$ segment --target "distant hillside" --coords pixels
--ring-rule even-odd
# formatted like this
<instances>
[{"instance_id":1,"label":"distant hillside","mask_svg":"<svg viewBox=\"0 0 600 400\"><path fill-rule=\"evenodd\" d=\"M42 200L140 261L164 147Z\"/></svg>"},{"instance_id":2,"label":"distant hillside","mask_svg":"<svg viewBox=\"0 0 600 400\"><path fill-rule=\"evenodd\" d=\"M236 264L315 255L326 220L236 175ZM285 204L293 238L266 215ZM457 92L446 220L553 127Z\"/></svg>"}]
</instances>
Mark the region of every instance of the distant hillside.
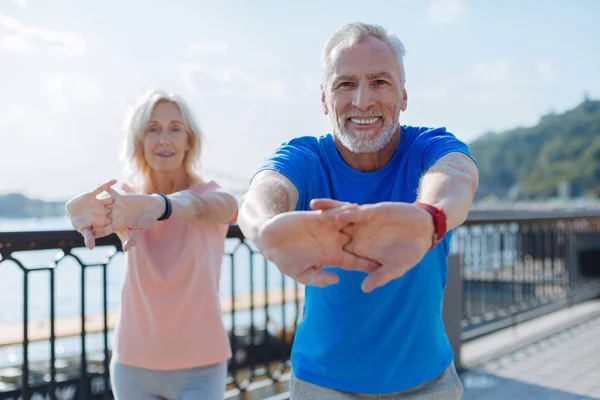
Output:
<instances>
[{"instance_id":1,"label":"distant hillside","mask_svg":"<svg viewBox=\"0 0 600 400\"><path fill-rule=\"evenodd\" d=\"M65 202L48 202L34 199L30 199L22 194L15 193L13 194L0 195L0 218L33 218L65 215Z\"/></svg>"},{"instance_id":2,"label":"distant hillside","mask_svg":"<svg viewBox=\"0 0 600 400\"><path fill-rule=\"evenodd\" d=\"M478 198L491 194L503 197L507 196L511 188L517 187L522 199L544 199L558 195L561 185L574 196L600 198L600 101L586 100L577 107L560 115L553 114L542 117L536 126L529 128L520 128L500 133L487 134L469 144L470 150L477 161L480 169L480 187Z\"/></svg>"}]
</instances>

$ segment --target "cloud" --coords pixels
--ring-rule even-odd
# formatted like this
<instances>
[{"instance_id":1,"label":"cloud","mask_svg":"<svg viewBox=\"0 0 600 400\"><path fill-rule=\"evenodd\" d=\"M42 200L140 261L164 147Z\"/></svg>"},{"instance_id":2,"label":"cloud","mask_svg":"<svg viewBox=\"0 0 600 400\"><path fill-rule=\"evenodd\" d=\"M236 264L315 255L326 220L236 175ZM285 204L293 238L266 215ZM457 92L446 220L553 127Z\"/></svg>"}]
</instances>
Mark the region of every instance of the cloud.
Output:
<instances>
[{"instance_id":1,"label":"cloud","mask_svg":"<svg viewBox=\"0 0 600 400\"><path fill-rule=\"evenodd\" d=\"M196 95L200 94L198 89L194 81L194 76L197 72L202 70L203 64L199 62L187 62L182 65L180 72L180 81L183 85L187 89L191 92Z\"/></svg>"},{"instance_id":2,"label":"cloud","mask_svg":"<svg viewBox=\"0 0 600 400\"><path fill-rule=\"evenodd\" d=\"M188 52L193 55L221 54L227 52L229 48L228 44L225 42L217 40L201 40L190 43L188 46Z\"/></svg>"},{"instance_id":3,"label":"cloud","mask_svg":"<svg viewBox=\"0 0 600 400\"><path fill-rule=\"evenodd\" d=\"M498 57L496 58L484 59L479 61L466 71L464 78L459 80L463 82L460 89L464 98L471 103L484 104L504 104L515 98L515 93L522 92L522 96L529 96L532 92L530 91L532 82L531 70L525 65L518 63L514 60L506 57Z\"/></svg>"},{"instance_id":4,"label":"cloud","mask_svg":"<svg viewBox=\"0 0 600 400\"><path fill-rule=\"evenodd\" d=\"M18 19L13 17L4 15L0 13L0 51L5 51L18 52L24 54L30 54L36 52L47 52L53 54L72 56L76 56L85 52L86 48L86 43L82 36L77 34L64 32L56 30L40 28L25 24Z\"/></svg>"},{"instance_id":5,"label":"cloud","mask_svg":"<svg viewBox=\"0 0 600 400\"><path fill-rule=\"evenodd\" d=\"M514 63L507 58L497 58L495 59L488 59L477 62L470 70L470 75L480 83L485 84L496 84L504 82L509 79L514 72Z\"/></svg>"},{"instance_id":6,"label":"cloud","mask_svg":"<svg viewBox=\"0 0 600 400\"><path fill-rule=\"evenodd\" d=\"M482 105L506 105L512 108L514 104L526 104L536 98L540 92L540 83L549 84L556 80L556 74L552 63L541 57L533 62L517 62L517 60L506 57L498 57L496 58L482 59L474 64L463 73L449 79L445 79L444 82L451 82L451 86L446 88L446 93L459 93L468 103Z\"/></svg>"},{"instance_id":7,"label":"cloud","mask_svg":"<svg viewBox=\"0 0 600 400\"><path fill-rule=\"evenodd\" d=\"M0 37L0 51L13 52L24 54L29 54L33 52L34 46L31 40L18 35L12 35L4 35Z\"/></svg>"},{"instance_id":8,"label":"cloud","mask_svg":"<svg viewBox=\"0 0 600 400\"><path fill-rule=\"evenodd\" d=\"M464 3L460 0L433 0L429 7L427 8L426 12L428 17L435 23L450 23L454 21L460 14L464 8Z\"/></svg>"},{"instance_id":9,"label":"cloud","mask_svg":"<svg viewBox=\"0 0 600 400\"><path fill-rule=\"evenodd\" d=\"M19 123L27 119L30 114L29 108L25 104L13 103L15 104L10 104L7 108L3 108L0 112L0 118L2 121L3 125L10 126L13 124Z\"/></svg>"},{"instance_id":10,"label":"cloud","mask_svg":"<svg viewBox=\"0 0 600 400\"><path fill-rule=\"evenodd\" d=\"M28 0L12 0L17 6L21 8L25 8L27 6L28 2Z\"/></svg>"},{"instance_id":11,"label":"cloud","mask_svg":"<svg viewBox=\"0 0 600 400\"><path fill-rule=\"evenodd\" d=\"M55 111L62 114L66 114L70 109L73 104L95 104L101 97L103 90L101 83L93 78L87 76L75 74L53 74L46 79L44 83L44 87L52 100L56 109Z\"/></svg>"},{"instance_id":12,"label":"cloud","mask_svg":"<svg viewBox=\"0 0 600 400\"><path fill-rule=\"evenodd\" d=\"M428 86L415 88L414 90L411 90L410 99L415 99L421 101L438 101L446 99L449 95L448 88L441 85L436 85L434 86Z\"/></svg>"},{"instance_id":13,"label":"cloud","mask_svg":"<svg viewBox=\"0 0 600 400\"><path fill-rule=\"evenodd\" d=\"M263 79L257 75L247 71L237 66L228 66L218 67L210 66L200 62L188 62L183 65L181 69L180 76L181 83L191 92L197 95L203 93L210 92L225 97L233 96L259 99L282 99L285 87L282 81Z\"/></svg>"},{"instance_id":14,"label":"cloud","mask_svg":"<svg viewBox=\"0 0 600 400\"><path fill-rule=\"evenodd\" d=\"M445 77L437 82L429 82L420 87L417 87L409 97L420 102L442 102L455 101L459 98L469 104L501 104L514 97L514 93L527 87L531 81L531 72L508 57L497 57L499 58L482 59L458 73Z\"/></svg>"},{"instance_id":15,"label":"cloud","mask_svg":"<svg viewBox=\"0 0 600 400\"><path fill-rule=\"evenodd\" d=\"M497 58L487 59L481 60L468 70L467 76L484 88L494 87L504 89L508 87L524 87L540 81L545 84L550 84L556 81L556 74L554 66L551 61L543 58L539 58L532 64L517 64L515 61L505 57L499 57Z\"/></svg>"},{"instance_id":16,"label":"cloud","mask_svg":"<svg viewBox=\"0 0 600 400\"><path fill-rule=\"evenodd\" d=\"M535 67L537 74L543 83L549 84L555 82L556 78L555 70L553 64L549 60L545 59L537 59L535 65Z\"/></svg>"}]
</instances>

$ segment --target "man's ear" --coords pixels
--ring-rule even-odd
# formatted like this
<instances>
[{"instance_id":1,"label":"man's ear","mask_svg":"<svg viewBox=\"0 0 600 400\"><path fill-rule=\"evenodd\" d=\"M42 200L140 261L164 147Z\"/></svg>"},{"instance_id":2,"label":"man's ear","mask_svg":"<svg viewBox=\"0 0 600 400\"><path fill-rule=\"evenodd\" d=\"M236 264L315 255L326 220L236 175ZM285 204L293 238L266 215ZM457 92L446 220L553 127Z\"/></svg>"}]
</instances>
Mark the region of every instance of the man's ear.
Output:
<instances>
[{"instance_id":1,"label":"man's ear","mask_svg":"<svg viewBox=\"0 0 600 400\"><path fill-rule=\"evenodd\" d=\"M326 101L326 96L323 83L320 85L321 89L321 101L323 113L327 116L329 112Z\"/></svg>"},{"instance_id":2,"label":"man's ear","mask_svg":"<svg viewBox=\"0 0 600 400\"><path fill-rule=\"evenodd\" d=\"M405 112L407 108L408 98L407 92L405 87L403 87L402 93L401 108L402 112Z\"/></svg>"}]
</instances>

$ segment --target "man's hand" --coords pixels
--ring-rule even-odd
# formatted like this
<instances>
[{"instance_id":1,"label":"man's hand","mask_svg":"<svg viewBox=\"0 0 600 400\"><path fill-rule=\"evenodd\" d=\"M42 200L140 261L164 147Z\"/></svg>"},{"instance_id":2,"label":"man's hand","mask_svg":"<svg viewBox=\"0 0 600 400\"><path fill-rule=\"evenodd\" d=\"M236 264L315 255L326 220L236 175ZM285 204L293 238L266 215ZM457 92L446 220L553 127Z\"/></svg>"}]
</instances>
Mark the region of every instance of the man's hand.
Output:
<instances>
[{"instance_id":1,"label":"man's hand","mask_svg":"<svg viewBox=\"0 0 600 400\"><path fill-rule=\"evenodd\" d=\"M284 212L270 219L259 231L259 250L284 273L302 284L323 287L336 283L340 280L334 273L321 271L327 267L339 267L344 269L370 272L375 270L380 264L368 259L359 257L342 249L351 243L351 236L341 230L347 225L341 217L347 215L342 212L356 210L357 206L341 202L341 206L328 212L316 211L302 211ZM337 221L335 211L341 212Z\"/></svg>"},{"instance_id":2,"label":"man's hand","mask_svg":"<svg viewBox=\"0 0 600 400\"><path fill-rule=\"evenodd\" d=\"M113 198L106 196L103 198L97 198L100 194L110 189L117 181L111 180L100 185L92 191L78 195L67 202L66 207L66 213L69 218L74 229L84 236L84 241L87 248L94 249L95 243L94 230L103 228L109 225L111 221L109 217L110 210L106 207L113 203Z\"/></svg>"},{"instance_id":3,"label":"man's hand","mask_svg":"<svg viewBox=\"0 0 600 400\"><path fill-rule=\"evenodd\" d=\"M96 237L108 235L114 232L127 239L123 245L123 251L127 251L135 245L144 232L152 227L163 213L165 209L165 201L157 195L120 194L110 187L107 191L114 201L110 207L110 217L112 221L110 225L94 230ZM124 186L123 189L128 192L128 188Z\"/></svg>"},{"instance_id":4,"label":"man's hand","mask_svg":"<svg viewBox=\"0 0 600 400\"><path fill-rule=\"evenodd\" d=\"M367 276L362 285L362 291L368 292L402 276L422 259L431 246L434 229L431 215L421 208L408 203L399 203L387 202L353 208L340 208L338 201L327 199L317 199L310 204L313 209L324 210L329 217L335 219L343 227L342 232L348 234L352 239L344 246L344 250L359 257L376 261L382 265Z\"/></svg>"}]
</instances>

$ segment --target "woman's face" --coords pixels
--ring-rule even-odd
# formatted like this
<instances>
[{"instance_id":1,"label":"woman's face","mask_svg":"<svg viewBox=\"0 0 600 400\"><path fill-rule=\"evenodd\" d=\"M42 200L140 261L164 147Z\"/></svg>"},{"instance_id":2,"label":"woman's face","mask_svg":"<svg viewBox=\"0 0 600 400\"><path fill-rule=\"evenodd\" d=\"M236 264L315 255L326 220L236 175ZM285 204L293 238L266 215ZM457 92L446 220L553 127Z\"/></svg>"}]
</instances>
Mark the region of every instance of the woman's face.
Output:
<instances>
[{"instance_id":1,"label":"woman's face","mask_svg":"<svg viewBox=\"0 0 600 400\"><path fill-rule=\"evenodd\" d=\"M149 122L144 133L143 146L145 158L151 169L158 172L172 172L183 167L183 161L187 152L190 148L190 135L187 133L181 113L177 105L171 102L161 101L156 104L153 111Z\"/></svg>"}]
</instances>

